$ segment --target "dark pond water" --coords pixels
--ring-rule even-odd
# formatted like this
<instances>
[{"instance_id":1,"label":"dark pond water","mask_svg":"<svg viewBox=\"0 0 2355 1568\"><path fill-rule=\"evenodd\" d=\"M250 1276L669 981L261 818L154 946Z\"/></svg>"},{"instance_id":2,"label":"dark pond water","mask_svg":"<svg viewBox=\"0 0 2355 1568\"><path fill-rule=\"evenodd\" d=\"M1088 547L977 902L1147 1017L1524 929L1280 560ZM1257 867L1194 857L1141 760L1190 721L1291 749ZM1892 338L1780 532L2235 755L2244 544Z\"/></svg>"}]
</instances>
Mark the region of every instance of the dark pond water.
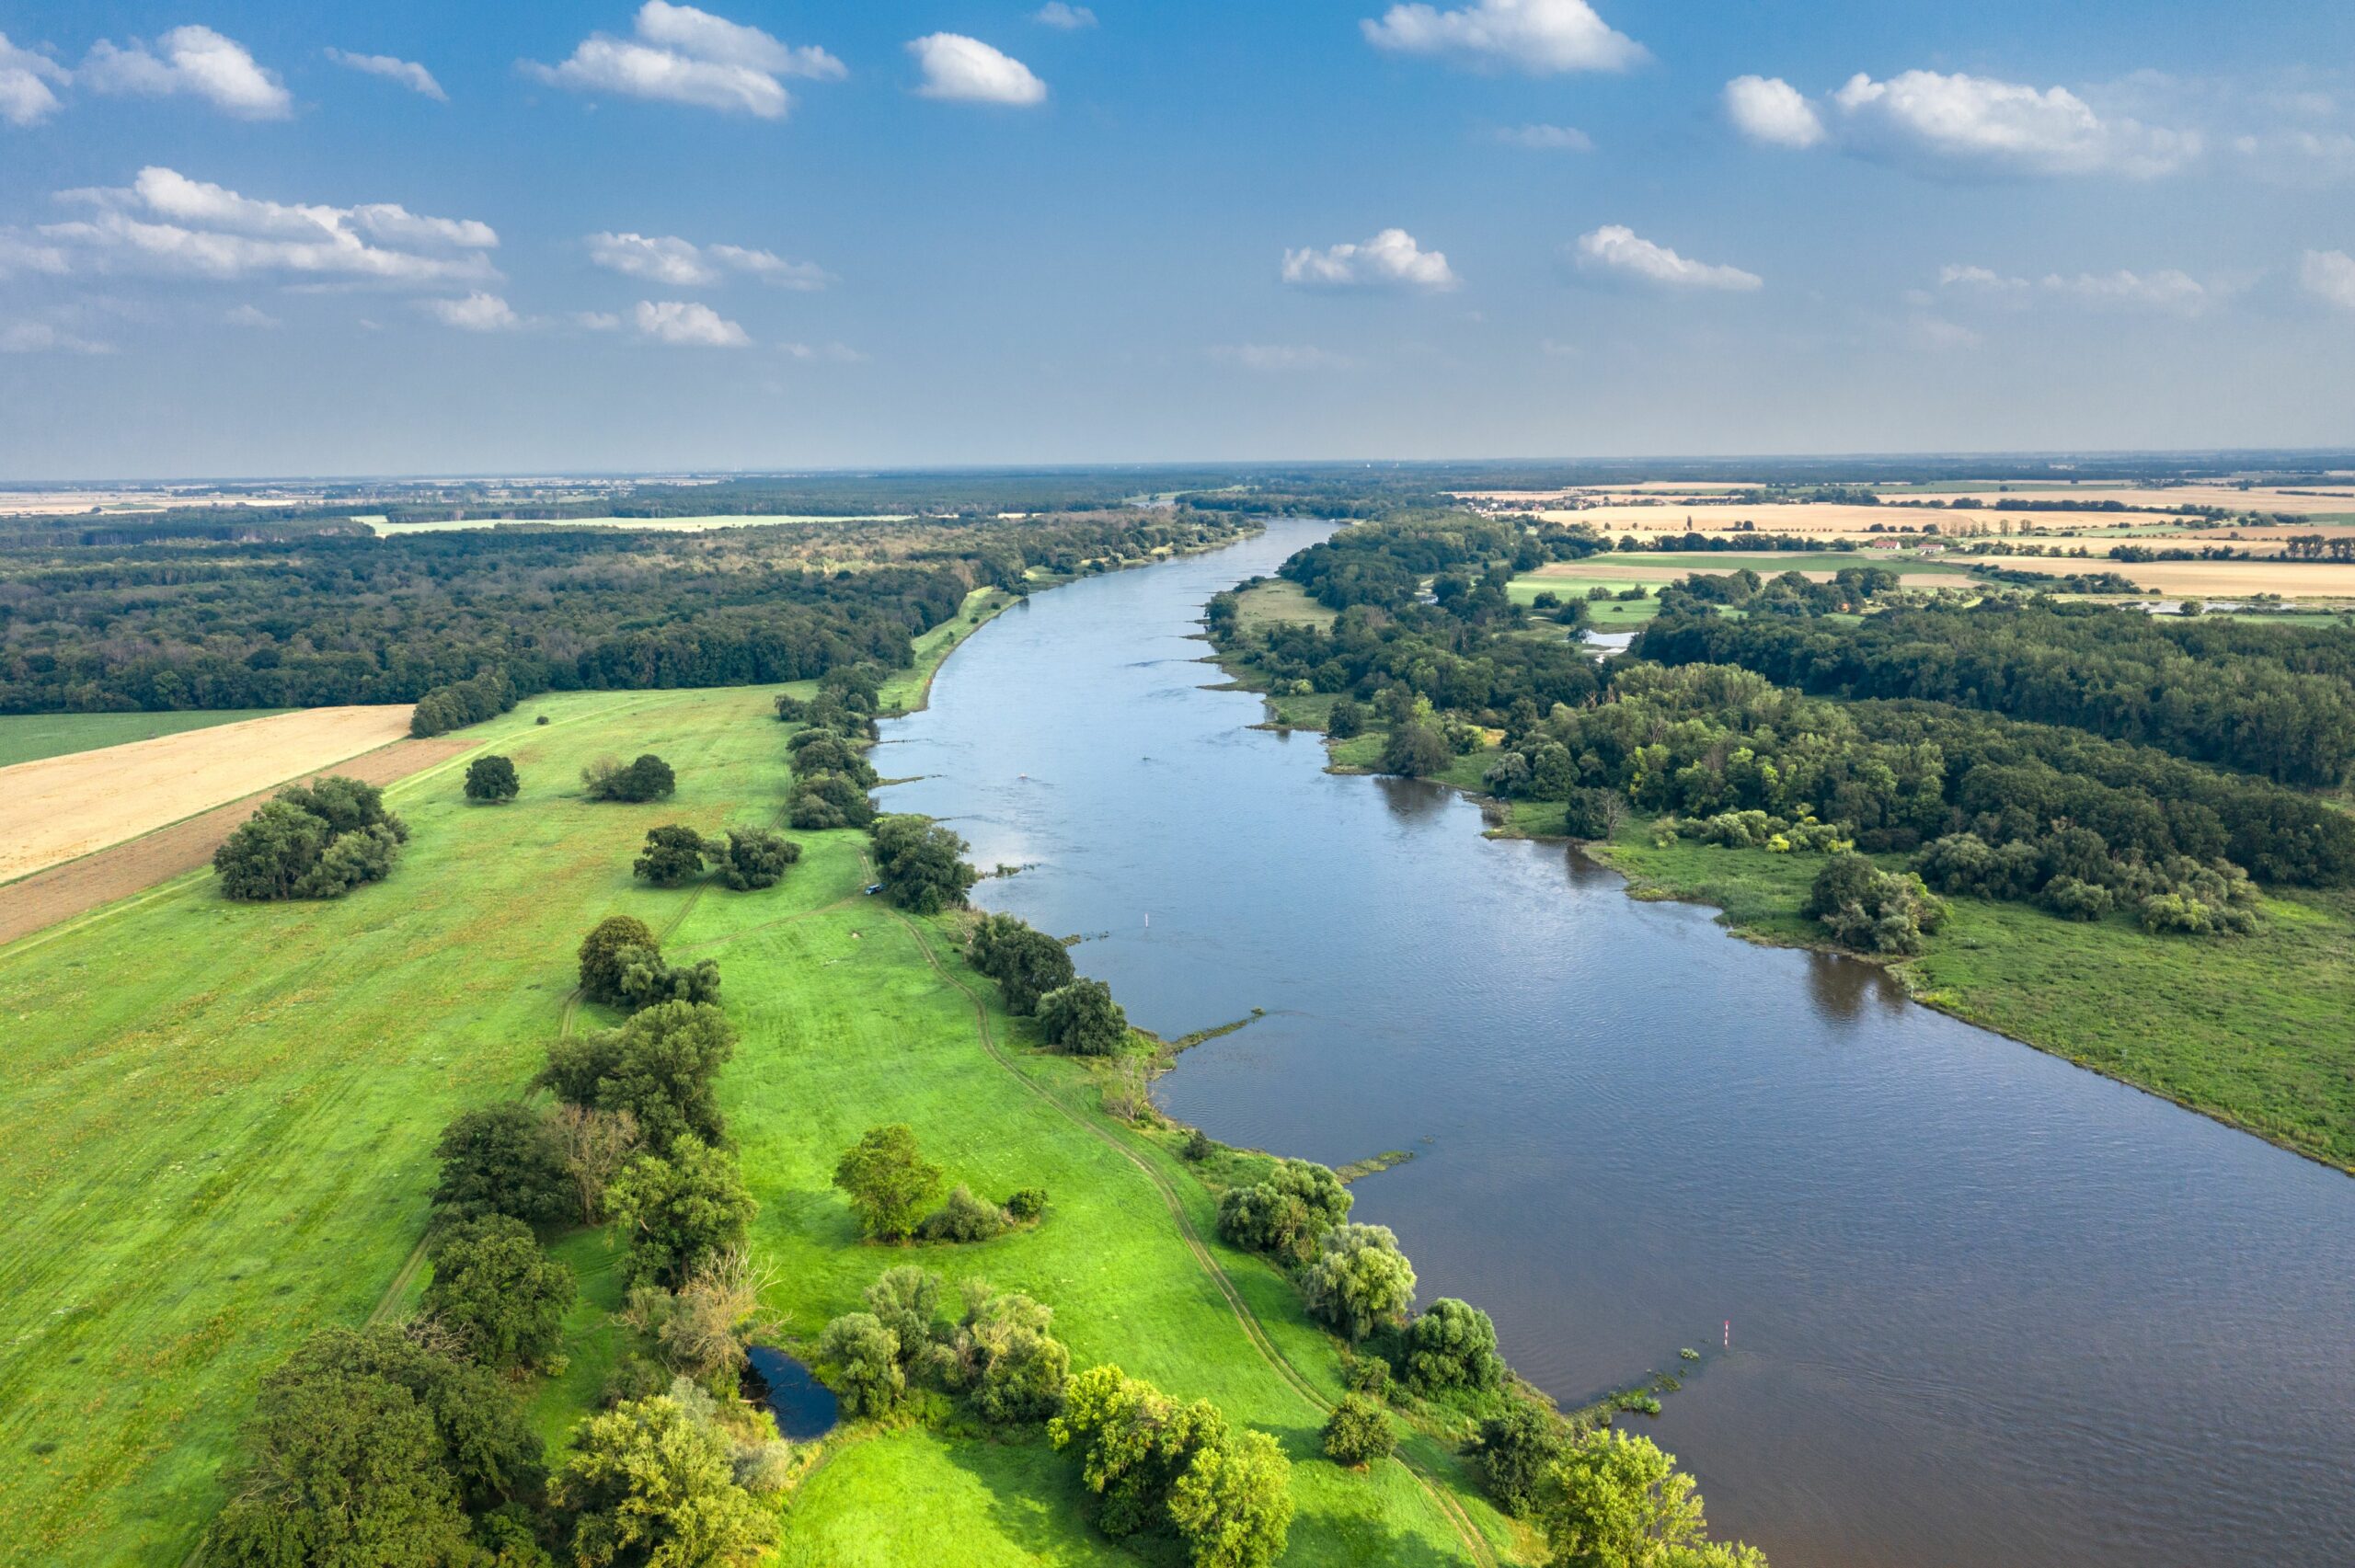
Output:
<instances>
[{"instance_id":1,"label":"dark pond water","mask_svg":"<svg viewBox=\"0 0 2355 1568\"><path fill-rule=\"evenodd\" d=\"M886 774L929 776L886 799L954 820L982 865L1036 864L977 895L1055 933L1102 933L1074 951L1144 1025L1171 1037L1267 1008L1268 1017L1192 1051L1159 1088L1169 1112L1225 1139L1335 1163L1399 1148L1418 1158L1358 1185L1357 1217L1396 1228L1430 1297L1459 1294L1494 1313L1512 1363L1568 1403L1698 1349L1706 1358L1648 1430L1699 1474L1714 1528L1763 1547L1780 1568L2234 1568L2355 1563L2355 1181L2046 1056L1912 1005L1872 967L1730 940L1701 909L1629 901L1617 878L1558 847L1483 841L1475 807L1431 787L1325 774L1317 738L1260 731L1255 697L1210 691L1193 622L1210 593L1275 565L1322 530L1298 523L1215 555L1073 585L1000 617L947 663L927 712L887 727Z\"/></svg>"},{"instance_id":2,"label":"dark pond water","mask_svg":"<svg viewBox=\"0 0 2355 1568\"><path fill-rule=\"evenodd\" d=\"M750 1364L743 1377L744 1398L772 1410L781 1436L792 1441L805 1441L822 1436L838 1424L838 1402L834 1393L823 1386L805 1365L772 1347L754 1345L749 1351Z\"/></svg>"}]
</instances>

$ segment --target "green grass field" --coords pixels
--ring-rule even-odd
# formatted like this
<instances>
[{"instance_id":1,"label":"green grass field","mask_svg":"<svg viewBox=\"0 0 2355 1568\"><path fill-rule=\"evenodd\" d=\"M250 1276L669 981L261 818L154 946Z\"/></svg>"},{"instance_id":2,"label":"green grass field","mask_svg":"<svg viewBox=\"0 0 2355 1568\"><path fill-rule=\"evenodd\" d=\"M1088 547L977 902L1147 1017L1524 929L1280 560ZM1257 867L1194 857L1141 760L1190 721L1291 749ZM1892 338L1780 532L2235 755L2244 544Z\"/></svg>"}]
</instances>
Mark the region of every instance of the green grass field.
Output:
<instances>
[{"instance_id":1,"label":"green grass field","mask_svg":"<svg viewBox=\"0 0 2355 1568\"><path fill-rule=\"evenodd\" d=\"M261 1374L314 1329L396 1311L415 1294L434 1137L456 1110L521 1091L568 1016L578 936L606 912L640 914L680 956L717 958L742 1044L720 1087L761 1212L753 1251L777 1277L765 1303L788 1335L810 1335L885 1268L904 1260L1030 1291L1052 1306L1079 1366L1108 1359L1277 1435L1295 1459L1292 1563L1452 1562L1510 1557L1512 1534L1430 1438L1413 1438L1409 1457L1357 1476L1315 1457L1325 1403L1339 1393L1337 1351L1280 1275L1212 1240L1212 1196L1163 1145L1101 1116L1085 1068L1041 1053L956 956L949 932L867 899L863 834L804 834L805 859L780 888L755 894L638 887L628 865L648 826L775 821L788 781L767 689L546 696L469 734L517 761L524 794L511 807L470 807L458 795L459 758L387 792L413 831L396 876L334 903L248 907L221 901L202 873L0 950L0 1008L17 1021L0 1085L0 1535L18 1558L57 1564L181 1563L221 1499L215 1477ZM1038 1441L982 1441L911 1429L843 1434L787 1505L781 1562L994 1564L1124 1561L1086 1522L1072 1462ZM986 1194L1040 1185L1052 1196L1044 1223L980 1247L907 1250L862 1246L829 1175L836 1152L870 1124L912 1122L932 1157ZM618 1286L608 1239L583 1232L557 1249L584 1276L565 1375L538 1390L537 1420L553 1441L579 1416L626 1345L605 1317ZM673 762L677 798L639 807L580 800L578 770L597 756L648 750ZM925 639L932 655L972 629L963 618ZM921 700L924 669L886 694Z\"/></svg>"},{"instance_id":2,"label":"green grass field","mask_svg":"<svg viewBox=\"0 0 2355 1568\"><path fill-rule=\"evenodd\" d=\"M56 756L65 755L292 711L284 709L236 710L6 715L0 717L0 767Z\"/></svg>"},{"instance_id":3,"label":"green grass field","mask_svg":"<svg viewBox=\"0 0 2355 1568\"><path fill-rule=\"evenodd\" d=\"M1327 629L1338 617L1337 612L1309 598L1305 591L1289 579L1270 578L1243 591L1237 596L1237 623L1244 631L1255 633L1273 624L1303 624Z\"/></svg>"}]
</instances>

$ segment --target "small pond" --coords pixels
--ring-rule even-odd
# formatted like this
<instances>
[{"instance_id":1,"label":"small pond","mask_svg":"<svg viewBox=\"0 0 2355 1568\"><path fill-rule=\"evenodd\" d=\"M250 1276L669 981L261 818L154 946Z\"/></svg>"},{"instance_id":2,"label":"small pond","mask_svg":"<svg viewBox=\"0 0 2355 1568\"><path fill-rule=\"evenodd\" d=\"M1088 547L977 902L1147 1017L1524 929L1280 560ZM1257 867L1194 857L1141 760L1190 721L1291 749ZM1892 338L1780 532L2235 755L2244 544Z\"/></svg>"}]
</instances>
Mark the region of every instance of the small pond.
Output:
<instances>
[{"instance_id":1,"label":"small pond","mask_svg":"<svg viewBox=\"0 0 2355 1568\"><path fill-rule=\"evenodd\" d=\"M813 1440L829 1433L838 1422L838 1402L835 1394L820 1383L808 1367L779 1350L756 1345L749 1350L749 1365L741 1380L745 1399L772 1411L782 1437L796 1442Z\"/></svg>"}]
</instances>

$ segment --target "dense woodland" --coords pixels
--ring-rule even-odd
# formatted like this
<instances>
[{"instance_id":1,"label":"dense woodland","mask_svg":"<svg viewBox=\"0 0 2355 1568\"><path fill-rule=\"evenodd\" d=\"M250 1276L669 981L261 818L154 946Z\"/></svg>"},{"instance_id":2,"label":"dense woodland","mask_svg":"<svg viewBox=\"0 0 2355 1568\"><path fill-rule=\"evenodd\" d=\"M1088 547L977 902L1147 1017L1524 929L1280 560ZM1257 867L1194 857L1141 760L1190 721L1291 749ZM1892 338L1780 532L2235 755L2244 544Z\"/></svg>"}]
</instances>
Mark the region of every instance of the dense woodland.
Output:
<instances>
[{"instance_id":1,"label":"dense woodland","mask_svg":"<svg viewBox=\"0 0 2355 1568\"><path fill-rule=\"evenodd\" d=\"M304 706L428 700L435 711L421 734L480 718L537 691L722 685L808 679L853 663L906 664L911 639L950 617L974 586L1019 587L1033 567L1059 572L1219 536L1235 523L1167 509L1005 521L893 525L866 541L774 528L692 535L556 529L439 532L388 539L319 532L282 541L187 539L89 545L62 529L46 544L0 550L0 713Z\"/></svg>"}]
</instances>

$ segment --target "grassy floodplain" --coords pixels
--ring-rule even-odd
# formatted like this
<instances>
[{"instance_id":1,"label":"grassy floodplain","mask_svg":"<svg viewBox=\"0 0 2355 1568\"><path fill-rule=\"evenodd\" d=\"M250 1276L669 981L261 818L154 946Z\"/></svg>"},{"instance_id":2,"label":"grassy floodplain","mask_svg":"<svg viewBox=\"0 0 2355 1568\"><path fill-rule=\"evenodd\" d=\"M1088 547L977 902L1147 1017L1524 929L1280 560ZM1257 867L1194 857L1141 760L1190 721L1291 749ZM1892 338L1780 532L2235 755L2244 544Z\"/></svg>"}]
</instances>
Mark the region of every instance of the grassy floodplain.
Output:
<instances>
[{"instance_id":1,"label":"grassy floodplain","mask_svg":"<svg viewBox=\"0 0 2355 1568\"><path fill-rule=\"evenodd\" d=\"M90 751L135 741L278 715L291 709L260 709L0 715L0 768L52 757Z\"/></svg>"},{"instance_id":2,"label":"grassy floodplain","mask_svg":"<svg viewBox=\"0 0 2355 1568\"><path fill-rule=\"evenodd\" d=\"M1325 1406L1341 1391L1335 1347L1271 1267L1213 1239L1212 1195L1167 1146L1101 1116L1086 1068L1043 1053L958 956L952 930L867 899L864 834L805 833L806 859L776 890L653 889L633 883L628 864L647 827L776 821L788 780L767 689L549 695L469 733L518 762L524 793L511 807L469 807L458 795L463 757L389 790L413 837L396 876L328 905L231 906L201 873L0 951L0 1005L16 1026L0 1080L0 1536L28 1560L64 1564L181 1563L222 1499L215 1477L261 1375L314 1329L396 1311L416 1292L433 1139L453 1113L523 1089L574 1008L572 948L590 922L616 910L648 919L676 956L717 958L742 1042L719 1087L761 1212L754 1252L776 1275L764 1302L787 1338L810 1334L885 1268L903 1260L1029 1291L1051 1304L1078 1367L1107 1359L1276 1435L1295 1460L1292 1563L1451 1562L1511 1559L1516 1538L1429 1437L1363 1476L1315 1458ZM1039 1439L994 1441L913 1426L838 1435L787 1502L781 1563L1079 1563L1128 1561L1088 1525L1074 1463ZM830 1175L834 1155L870 1124L910 1121L932 1158L984 1193L1040 1185L1052 1195L1044 1224L974 1248L898 1250L863 1246ZM581 1232L557 1249L584 1276L567 1375L544 1386L537 1413L552 1441L583 1412L621 1345L601 1313L615 1294L610 1240ZM578 797L578 770L597 756L646 750L673 762L676 798L647 807L592 806ZM915 702L944 651L974 624L964 618L935 632L894 695Z\"/></svg>"}]
</instances>

